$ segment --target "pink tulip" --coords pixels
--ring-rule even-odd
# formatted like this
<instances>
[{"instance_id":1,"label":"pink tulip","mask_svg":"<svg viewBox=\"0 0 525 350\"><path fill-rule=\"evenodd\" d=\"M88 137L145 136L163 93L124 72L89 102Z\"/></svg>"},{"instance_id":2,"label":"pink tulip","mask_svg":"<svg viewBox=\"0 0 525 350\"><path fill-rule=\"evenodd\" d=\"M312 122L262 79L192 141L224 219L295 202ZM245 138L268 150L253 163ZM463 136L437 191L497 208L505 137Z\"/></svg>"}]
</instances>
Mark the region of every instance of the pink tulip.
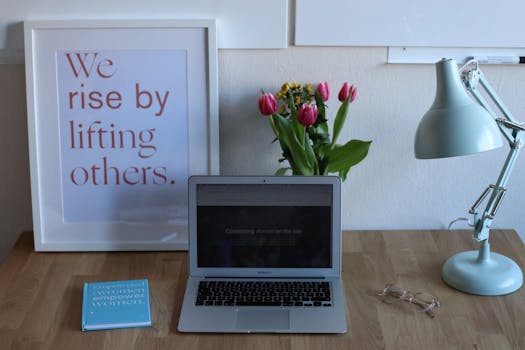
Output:
<instances>
[{"instance_id":1,"label":"pink tulip","mask_svg":"<svg viewBox=\"0 0 525 350\"><path fill-rule=\"evenodd\" d=\"M357 86L356 88L353 84L351 87L351 94L349 102L351 103L355 100L357 93Z\"/></svg>"},{"instance_id":2,"label":"pink tulip","mask_svg":"<svg viewBox=\"0 0 525 350\"><path fill-rule=\"evenodd\" d=\"M309 126L314 124L317 118L318 112L317 107L314 105L306 104L306 103L301 105L298 111L297 118L300 123L305 126Z\"/></svg>"},{"instance_id":3,"label":"pink tulip","mask_svg":"<svg viewBox=\"0 0 525 350\"><path fill-rule=\"evenodd\" d=\"M345 82L342 87L339 93L338 97L339 101L343 102L344 101L350 96L349 101L349 103L351 103L355 100L357 92L357 88L352 85L351 86L346 82Z\"/></svg>"},{"instance_id":4,"label":"pink tulip","mask_svg":"<svg viewBox=\"0 0 525 350\"><path fill-rule=\"evenodd\" d=\"M323 101L326 102L329 98L329 87L326 81L324 82L319 84L317 88L317 90Z\"/></svg>"},{"instance_id":5,"label":"pink tulip","mask_svg":"<svg viewBox=\"0 0 525 350\"><path fill-rule=\"evenodd\" d=\"M259 109L261 114L268 116L269 115L273 115L277 110L277 101L273 95L274 94L268 93L263 93L260 97L258 101Z\"/></svg>"}]
</instances>

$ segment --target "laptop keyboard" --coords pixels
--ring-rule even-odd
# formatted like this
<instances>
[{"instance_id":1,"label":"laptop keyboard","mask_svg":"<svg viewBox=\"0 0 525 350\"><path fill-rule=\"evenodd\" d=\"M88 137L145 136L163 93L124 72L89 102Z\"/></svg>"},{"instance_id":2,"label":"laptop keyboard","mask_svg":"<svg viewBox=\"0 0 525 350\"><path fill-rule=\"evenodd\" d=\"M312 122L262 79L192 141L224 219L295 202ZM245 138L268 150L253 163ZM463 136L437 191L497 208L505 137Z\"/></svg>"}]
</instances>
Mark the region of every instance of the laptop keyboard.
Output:
<instances>
[{"instance_id":1,"label":"laptop keyboard","mask_svg":"<svg viewBox=\"0 0 525 350\"><path fill-rule=\"evenodd\" d=\"M323 281L200 281L196 301L196 306L270 306L325 307L332 306L330 287L329 282Z\"/></svg>"}]
</instances>

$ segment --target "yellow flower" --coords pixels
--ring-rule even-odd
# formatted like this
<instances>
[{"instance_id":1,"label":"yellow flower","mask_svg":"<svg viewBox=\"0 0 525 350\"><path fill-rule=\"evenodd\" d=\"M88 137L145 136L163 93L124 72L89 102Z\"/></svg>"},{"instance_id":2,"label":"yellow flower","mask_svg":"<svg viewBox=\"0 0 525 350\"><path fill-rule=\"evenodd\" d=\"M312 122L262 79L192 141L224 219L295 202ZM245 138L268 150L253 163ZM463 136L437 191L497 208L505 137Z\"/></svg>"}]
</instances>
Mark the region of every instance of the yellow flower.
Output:
<instances>
[{"instance_id":1,"label":"yellow flower","mask_svg":"<svg viewBox=\"0 0 525 350\"><path fill-rule=\"evenodd\" d=\"M305 87L310 94L312 94L313 90L311 84L305 84Z\"/></svg>"},{"instance_id":2,"label":"yellow flower","mask_svg":"<svg viewBox=\"0 0 525 350\"><path fill-rule=\"evenodd\" d=\"M301 88L301 85L299 83L295 82L291 83L291 89L292 89L294 93L300 92Z\"/></svg>"},{"instance_id":3,"label":"yellow flower","mask_svg":"<svg viewBox=\"0 0 525 350\"><path fill-rule=\"evenodd\" d=\"M291 87L290 83L287 82L282 85L280 91L276 94L276 98L279 99L284 98L288 92L291 88Z\"/></svg>"}]
</instances>

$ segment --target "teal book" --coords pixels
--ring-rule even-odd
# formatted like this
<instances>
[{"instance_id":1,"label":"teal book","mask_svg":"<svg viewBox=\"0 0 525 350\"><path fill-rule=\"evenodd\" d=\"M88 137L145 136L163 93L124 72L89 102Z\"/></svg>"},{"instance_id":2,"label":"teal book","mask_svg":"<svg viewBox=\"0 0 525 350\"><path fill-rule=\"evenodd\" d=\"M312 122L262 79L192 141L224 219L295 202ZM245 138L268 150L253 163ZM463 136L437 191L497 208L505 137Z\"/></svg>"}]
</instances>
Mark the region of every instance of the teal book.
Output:
<instances>
[{"instance_id":1,"label":"teal book","mask_svg":"<svg viewBox=\"0 0 525 350\"><path fill-rule=\"evenodd\" d=\"M149 299L149 293L148 280L144 279L138 280L130 280L103 282L84 283L82 314L82 330L85 331L119 328L142 327L152 326Z\"/></svg>"}]
</instances>

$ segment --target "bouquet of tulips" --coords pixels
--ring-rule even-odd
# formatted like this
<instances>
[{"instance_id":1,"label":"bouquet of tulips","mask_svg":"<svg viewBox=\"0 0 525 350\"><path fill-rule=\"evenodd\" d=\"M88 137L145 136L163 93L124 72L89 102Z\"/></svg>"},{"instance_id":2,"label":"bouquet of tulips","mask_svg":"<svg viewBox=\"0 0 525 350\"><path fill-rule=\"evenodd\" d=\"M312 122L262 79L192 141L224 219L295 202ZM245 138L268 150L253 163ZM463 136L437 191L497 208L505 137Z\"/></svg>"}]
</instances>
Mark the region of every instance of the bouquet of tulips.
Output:
<instances>
[{"instance_id":1,"label":"bouquet of tulips","mask_svg":"<svg viewBox=\"0 0 525 350\"><path fill-rule=\"evenodd\" d=\"M341 104L337 112L333 125L332 139L330 136L325 102L328 101L330 93L328 84L324 82L319 84L314 92L311 84L285 83L276 95L269 93L262 93L259 99L259 109L262 114L269 117L270 124L283 153L279 162L288 161L289 167L282 167L276 171L275 175L283 175L290 169L293 175L326 175L330 173L337 173L344 182L351 167L359 163L367 156L371 141L351 140L343 144L338 144L337 140L347 117L349 106L356 98L357 88L345 82L337 96Z\"/></svg>"}]
</instances>

